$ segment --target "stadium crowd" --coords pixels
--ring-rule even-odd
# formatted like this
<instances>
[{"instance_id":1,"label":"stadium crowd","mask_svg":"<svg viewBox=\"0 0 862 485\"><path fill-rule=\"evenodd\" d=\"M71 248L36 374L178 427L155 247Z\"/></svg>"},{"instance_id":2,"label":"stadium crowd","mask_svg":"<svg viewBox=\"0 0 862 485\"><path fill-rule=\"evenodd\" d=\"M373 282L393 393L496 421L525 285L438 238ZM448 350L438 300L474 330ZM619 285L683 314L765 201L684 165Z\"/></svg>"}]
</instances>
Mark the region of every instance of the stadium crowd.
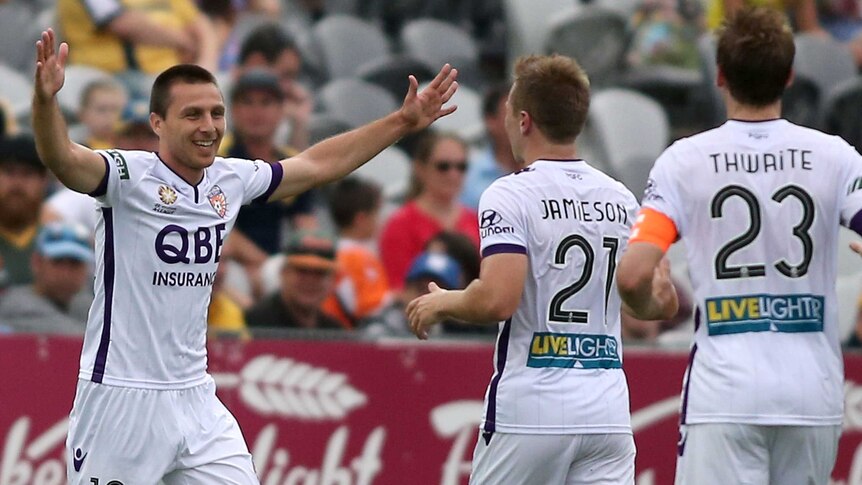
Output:
<instances>
[{"instance_id":1,"label":"stadium crowd","mask_svg":"<svg viewBox=\"0 0 862 485\"><path fill-rule=\"evenodd\" d=\"M517 9L516 0L425 1L215 0L128 3L109 0L0 0L0 213L0 332L82 333L92 296L92 242L97 212L93 199L60 186L40 161L30 134L29 97L20 80L32 83L34 28L54 27L73 48L61 103L73 140L94 149L157 150L158 140L150 127L147 93L155 74L176 63L196 63L217 74L227 107L228 131L218 153L222 156L277 162L326 137L356 127L397 107L407 85L407 73L426 83L442 61L459 68L458 112L426 132L403 139L347 179L305 193L289 201L243 208L223 252L209 309L210 331L243 339L281 329L314 330L313 336L345 331L362 337L408 336L404 306L434 283L445 289L463 288L479 274L479 234L493 224L477 213L480 195L496 178L517 170L503 126L509 64L516 55L535 50L564 52L582 60L597 92L635 101L613 108L635 128L630 138L618 122L608 124L597 100L579 149L582 157L623 181L639 197L654 158L674 139L717 124L705 94L710 92L708 33L719 19L744 3L785 4L800 37L813 36L849 60L851 74L847 79L825 80L801 77L800 86L814 86L814 97L794 92L785 100L789 118L827 130L828 108L860 82L855 66L862 64L862 14L856 1L612 0L537 2L533 20ZM693 325L685 265L675 264L673 273L680 289L680 313L670 322L625 320L625 341L687 344ZM862 273L851 264L839 278L845 340L859 347L862 336L862 313L856 323L855 298ZM589 46L565 33L584 18L593 18L596 26L623 25L620 34ZM496 327L435 326L443 334L493 336ZM862 148L862 129L855 140L841 126L831 128ZM645 125L667 126L657 137ZM529 30L548 34L540 40L530 39ZM638 145L621 151L618 144Z\"/></svg>"}]
</instances>

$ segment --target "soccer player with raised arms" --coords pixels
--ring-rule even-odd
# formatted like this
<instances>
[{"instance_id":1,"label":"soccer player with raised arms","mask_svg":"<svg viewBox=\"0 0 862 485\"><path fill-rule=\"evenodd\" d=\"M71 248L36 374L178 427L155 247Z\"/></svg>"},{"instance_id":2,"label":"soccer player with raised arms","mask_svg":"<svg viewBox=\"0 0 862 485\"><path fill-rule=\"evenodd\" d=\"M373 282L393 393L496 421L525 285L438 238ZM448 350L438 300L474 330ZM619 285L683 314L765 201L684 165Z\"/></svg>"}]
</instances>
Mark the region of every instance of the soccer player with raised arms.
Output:
<instances>
[{"instance_id":1,"label":"soccer player with raised arms","mask_svg":"<svg viewBox=\"0 0 862 485\"><path fill-rule=\"evenodd\" d=\"M669 246L678 239L684 240L696 306L694 339L683 384L676 479L679 485L775 485L798 484L827 485L835 461L842 422L844 395L843 363L839 342L836 291L836 252L839 224L862 234L862 157L844 140L781 119L781 96L792 79L794 37L779 12L766 8L741 10L718 30L716 82L723 92L729 120L721 126L676 142L659 157L650 174L642 209L616 276L625 305L636 318L662 318L669 313L670 299L656 287L655 275Z\"/></svg>"},{"instance_id":2,"label":"soccer player with raised arms","mask_svg":"<svg viewBox=\"0 0 862 485\"><path fill-rule=\"evenodd\" d=\"M443 106L457 90L457 71L446 64L427 88L418 93L416 80L411 75L407 95L400 110L365 126L321 142L294 157L274 163L215 157L225 129L223 97L211 73L194 65L178 65L160 73L152 88L150 125L159 137L159 152L93 151L70 141L56 97L63 84L69 47L65 43L56 48L54 32L48 29L37 43L33 122L40 157L66 187L94 196L100 209L96 240L96 294L87 325L68 437L68 483L75 485L152 485L162 480L166 485L209 484L258 484L251 458L236 421L216 397L213 380L206 372L206 311L223 244L242 204L270 201L291 196L346 175L403 136L422 129L456 108Z\"/></svg>"},{"instance_id":3,"label":"soccer player with raised arms","mask_svg":"<svg viewBox=\"0 0 862 485\"><path fill-rule=\"evenodd\" d=\"M445 319L482 323L499 323L493 376L486 394L485 411L474 455L471 485L602 484L634 484L635 447L631 430L628 388L622 365L620 299L613 280L616 265L625 247L639 204L627 188L577 157L576 138L584 125L589 105L589 81L575 60L561 56L533 56L520 59L515 68L515 80L507 99L505 126L515 157L522 165L522 170L496 180L481 196L479 210L482 259L480 276L461 291L445 291L431 284L431 292L408 304L409 323L419 338L426 338L428 327ZM668 274L664 273L666 291L673 291Z\"/></svg>"}]
</instances>

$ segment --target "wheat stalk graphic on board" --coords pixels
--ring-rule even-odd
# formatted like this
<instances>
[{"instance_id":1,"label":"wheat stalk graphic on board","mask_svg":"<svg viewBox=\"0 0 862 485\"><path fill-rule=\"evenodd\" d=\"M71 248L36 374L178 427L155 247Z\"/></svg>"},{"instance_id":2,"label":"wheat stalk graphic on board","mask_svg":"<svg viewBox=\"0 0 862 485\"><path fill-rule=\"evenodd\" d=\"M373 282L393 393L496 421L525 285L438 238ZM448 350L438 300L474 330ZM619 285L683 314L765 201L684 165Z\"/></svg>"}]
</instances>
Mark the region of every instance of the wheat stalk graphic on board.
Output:
<instances>
[{"instance_id":1,"label":"wheat stalk graphic on board","mask_svg":"<svg viewBox=\"0 0 862 485\"><path fill-rule=\"evenodd\" d=\"M338 420L343 418L351 411L366 404L367 396L348 384L346 374L333 372L288 358L279 358L273 355L261 355L249 361L238 374L226 373L214 373L213 377L220 389L238 388L238 394L245 405L263 415L268 416L274 415L305 420Z\"/></svg>"}]
</instances>

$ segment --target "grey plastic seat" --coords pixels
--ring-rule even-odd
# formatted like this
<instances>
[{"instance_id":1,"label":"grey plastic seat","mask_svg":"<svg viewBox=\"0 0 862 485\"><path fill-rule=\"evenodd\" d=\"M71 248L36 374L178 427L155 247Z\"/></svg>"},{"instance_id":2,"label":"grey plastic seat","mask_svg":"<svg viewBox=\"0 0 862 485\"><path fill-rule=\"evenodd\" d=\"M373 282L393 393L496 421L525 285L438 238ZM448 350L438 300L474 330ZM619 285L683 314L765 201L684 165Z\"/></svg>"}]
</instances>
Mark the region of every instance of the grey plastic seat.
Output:
<instances>
[{"instance_id":1,"label":"grey plastic seat","mask_svg":"<svg viewBox=\"0 0 862 485\"><path fill-rule=\"evenodd\" d=\"M104 79L109 79L112 77L110 73L97 68L84 65L68 65L66 68L64 87L59 92L57 98L60 105L64 112L76 114L79 110L82 93L91 82Z\"/></svg>"},{"instance_id":2,"label":"grey plastic seat","mask_svg":"<svg viewBox=\"0 0 862 485\"><path fill-rule=\"evenodd\" d=\"M450 23L435 19L426 18L409 21L401 30L400 37L402 46L408 55L425 63L435 73L445 62L455 66L470 64L474 65L478 64L479 50L475 41L466 31Z\"/></svg>"},{"instance_id":3,"label":"grey plastic seat","mask_svg":"<svg viewBox=\"0 0 862 485\"><path fill-rule=\"evenodd\" d=\"M35 22L35 14L30 7L22 3L14 2L0 3L0 62L19 70L26 71L35 67L35 43L39 37L32 37L32 26Z\"/></svg>"},{"instance_id":4,"label":"grey plastic seat","mask_svg":"<svg viewBox=\"0 0 862 485\"><path fill-rule=\"evenodd\" d=\"M382 88L358 79L338 79L327 84L320 90L318 94L323 110L333 117L345 123L352 128L362 125L382 117L394 111L398 105L392 95Z\"/></svg>"},{"instance_id":5,"label":"grey plastic seat","mask_svg":"<svg viewBox=\"0 0 862 485\"><path fill-rule=\"evenodd\" d=\"M314 26L311 34L310 49L321 58L323 68L331 80L349 77L355 75L359 67L368 61L389 55L390 47L387 39L382 31L374 25L359 18L347 15L335 15L325 17Z\"/></svg>"},{"instance_id":6,"label":"grey plastic seat","mask_svg":"<svg viewBox=\"0 0 862 485\"><path fill-rule=\"evenodd\" d=\"M503 0L504 13L507 35L507 53L509 70L519 56L530 54L542 54L551 21L559 16L578 9L582 6L571 0Z\"/></svg>"},{"instance_id":7,"label":"grey plastic seat","mask_svg":"<svg viewBox=\"0 0 862 485\"><path fill-rule=\"evenodd\" d=\"M544 45L544 51L549 54L558 53L574 58L587 73L593 86L607 84L616 80L620 77L625 66L626 56L630 40L630 32L628 26L628 19L616 11L594 6L586 6L558 17L550 24L548 36Z\"/></svg>"},{"instance_id":8,"label":"grey plastic seat","mask_svg":"<svg viewBox=\"0 0 862 485\"><path fill-rule=\"evenodd\" d=\"M847 47L836 41L819 35L807 34L797 34L794 38L796 53L793 66L796 74L812 80L819 90L821 96L825 96L830 90L841 83L857 76L857 67L851 53Z\"/></svg>"},{"instance_id":9,"label":"grey plastic seat","mask_svg":"<svg viewBox=\"0 0 862 485\"><path fill-rule=\"evenodd\" d=\"M324 113L316 113L312 115L307 126L309 134L309 142L313 144L330 137L350 130L350 125L331 115Z\"/></svg>"},{"instance_id":10,"label":"grey plastic seat","mask_svg":"<svg viewBox=\"0 0 862 485\"><path fill-rule=\"evenodd\" d=\"M464 85L459 85L458 89L447 105L448 106L454 104L458 106L457 110L453 113L435 121L431 128L438 131L455 133L469 142L477 142L485 133L484 121L482 115L482 98L478 92ZM426 87L428 83L422 83L420 87L420 91Z\"/></svg>"},{"instance_id":11,"label":"grey plastic seat","mask_svg":"<svg viewBox=\"0 0 862 485\"><path fill-rule=\"evenodd\" d=\"M597 91L592 97L588 119L588 124L595 134L606 161L621 182L625 184L639 199L642 195L651 169L656 159L668 145L670 136L669 124L666 113L660 104L653 99L631 90L614 88Z\"/></svg>"},{"instance_id":12,"label":"grey plastic seat","mask_svg":"<svg viewBox=\"0 0 862 485\"><path fill-rule=\"evenodd\" d=\"M406 55L396 55L373 60L361 66L356 75L363 80L384 88L397 99L401 99L406 95L409 84L408 77L412 74L420 84L432 80L436 70L432 70L423 62Z\"/></svg>"},{"instance_id":13,"label":"grey plastic seat","mask_svg":"<svg viewBox=\"0 0 862 485\"><path fill-rule=\"evenodd\" d=\"M33 81L26 77L20 72L7 65L0 63L0 97L6 100L11 106L12 113L14 117L18 118L29 111L33 92Z\"/></svg>"},{"instance_id":14,"label":"grey plastic seat","mask_svg":"<svg viewBox=\"0 0 862 485\"><path fill-rule=\"evenodd\" d=\"M862 78L854 78L843 83L832 90L821 103L822 109L822 124L824 131L841 137L856 148L858 152L862 153Z\"/></svg>"},{"instance_id":15,"label":"grey plastic seat","mask_svg":"<svg viewBox=\"0 0 862 485\"><path fill-rule=\"evenodd\" d=\"M410 157L398 147L390 146L354 172L358 176L373 181L381 186L386 199L393 200L403 196L409 185L411 170Z\"/></svg>"}]
</instances>

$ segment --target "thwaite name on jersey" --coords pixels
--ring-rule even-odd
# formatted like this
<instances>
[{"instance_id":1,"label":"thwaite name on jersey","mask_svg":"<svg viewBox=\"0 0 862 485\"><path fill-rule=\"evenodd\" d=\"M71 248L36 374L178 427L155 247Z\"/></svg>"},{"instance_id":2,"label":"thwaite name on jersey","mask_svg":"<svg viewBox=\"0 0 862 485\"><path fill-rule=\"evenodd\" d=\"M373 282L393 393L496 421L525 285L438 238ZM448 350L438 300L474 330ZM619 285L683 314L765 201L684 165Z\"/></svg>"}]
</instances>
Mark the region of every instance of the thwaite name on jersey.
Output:
<instances>
[{"instance_id":1,"label":"thwaite name on jersey","mask_svg":"<svg viewBox=\"0 0 862 485\"><path fill-rule=\"evenodd\" d=\"M714 153L709 155L713 162L715 173L731 173L736 172L759 173L766 173L793 169L812 170L811 150L790 148L774 153Z\"/></svg>"},{"instance_id":2,"label":"thwaite name on jersey","mask_svg":"<svg viewBox=\"0 0 862 485\"><path fill-rule=\"evenodd\" d=\"M616 222L626 225L628 224L628 218L626 207L622 204L603 201L588 201L563 198L563 199L542 199L543 212L542 219L570 219L587 222L601 222L605 221Z\"/></svg>"}]
</instances>

